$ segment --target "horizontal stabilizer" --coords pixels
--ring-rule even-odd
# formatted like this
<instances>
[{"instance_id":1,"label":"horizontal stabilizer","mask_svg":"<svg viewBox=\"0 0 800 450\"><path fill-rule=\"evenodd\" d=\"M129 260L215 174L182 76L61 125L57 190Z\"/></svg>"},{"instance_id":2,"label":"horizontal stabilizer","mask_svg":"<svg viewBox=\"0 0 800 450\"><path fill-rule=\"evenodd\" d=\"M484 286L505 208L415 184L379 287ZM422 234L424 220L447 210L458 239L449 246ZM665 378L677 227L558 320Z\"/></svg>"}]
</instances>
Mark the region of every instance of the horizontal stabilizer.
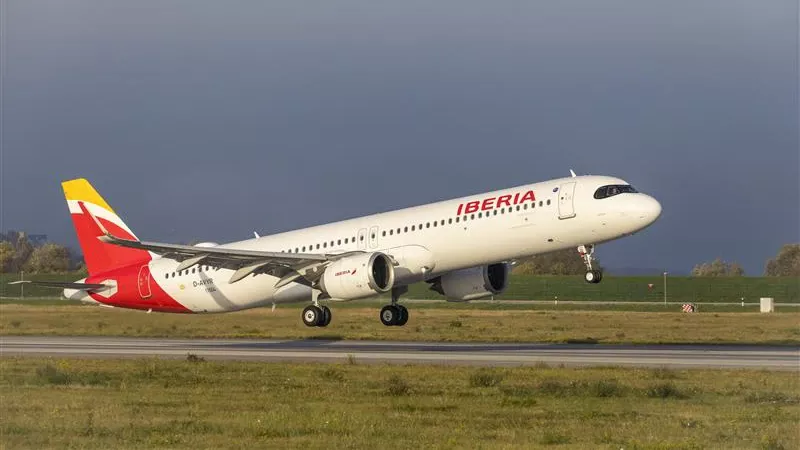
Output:
<instances>
[{"instance_id":1,"label":"horizontal stabilizer","mask_svg":"<svg viewBox=\"0 0 800 450\"><path fill-rule=\"evenodd\" d=\"M81 283L75 282L42 281L23 280L25 281L20 281L10 282L9 285L24 284L32 284L30 285L65 289L88 290L93 290L105 288L111 286L104 284Z\"/></svg>"}]
</instances>

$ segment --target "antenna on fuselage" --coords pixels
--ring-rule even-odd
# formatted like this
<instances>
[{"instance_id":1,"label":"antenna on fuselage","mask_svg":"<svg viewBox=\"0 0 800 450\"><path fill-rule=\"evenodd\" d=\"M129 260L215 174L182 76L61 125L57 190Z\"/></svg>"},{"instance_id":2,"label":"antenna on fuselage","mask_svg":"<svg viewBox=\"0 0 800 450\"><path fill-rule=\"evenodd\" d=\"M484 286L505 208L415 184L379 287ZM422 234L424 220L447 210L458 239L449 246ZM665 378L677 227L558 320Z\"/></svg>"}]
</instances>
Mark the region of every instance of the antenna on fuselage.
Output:
<instances>
[{"instance_id":1,"label":"antenna on fuselage","mask_svg":"<svg viewBox=\"0 0 800 450\"><path fill-rule=\"evenodd\" d=\"M253 232L254 236L256 239L260 238L260 236L258 232L254 231Z\"/></svg>"},{"instance_id":2,"label":"antenna on fuselage","mask_svg":"<svg viewBox=\"0 0 800 450\"><path fill-rule=\"evenodd\" d=\"M575 172L571 169L570 168L570 173L572 177L576 177L577 176Z\"/></svg>"}]
</instances>

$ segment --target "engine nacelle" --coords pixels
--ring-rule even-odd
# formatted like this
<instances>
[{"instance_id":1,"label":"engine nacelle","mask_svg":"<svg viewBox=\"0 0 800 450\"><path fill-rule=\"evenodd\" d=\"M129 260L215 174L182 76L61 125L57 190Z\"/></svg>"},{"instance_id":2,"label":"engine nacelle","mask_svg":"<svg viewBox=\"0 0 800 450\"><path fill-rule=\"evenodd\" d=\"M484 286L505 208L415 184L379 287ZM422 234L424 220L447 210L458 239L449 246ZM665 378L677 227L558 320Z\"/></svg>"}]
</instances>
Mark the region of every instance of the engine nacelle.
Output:
<instances>
[{"instance_id":1,"label":"engine nacelle","mask_svg":"<svg viewBox=\"0 0 800 450\"><path fill-rule=\"evenodd\" d=\"M201 242L193 245L195 246L193 247L198 247L209 248L218 246L219 244L215 242Z\"/></svg>"},{"instance_id":2,"label":"engine nacelle","mask_svg":"<svg viewBox=\"0 0 800 450\"><path fill-rule=\"evenodd\" d=\"M395 277L392 261L387 255L379 252L373 252L346 257L335 261L328 266L320 279L320 289L331 298L343 300L351 300L368 297L388 292L392 289Z\"/></svg>"},{"instance_id":3,"label":"engine nacelle","mask_svg":"<svg viewBox=\"0 0 800 450\"><path fill-rule=\"evenodd\" d=\"M502 293L507 288L509 269L506 263L497 263L485 266L481 266L450 272L434 279L431 289L445 296L449 302L458 302L479 299Z\"/></svg>"}]
</instances>

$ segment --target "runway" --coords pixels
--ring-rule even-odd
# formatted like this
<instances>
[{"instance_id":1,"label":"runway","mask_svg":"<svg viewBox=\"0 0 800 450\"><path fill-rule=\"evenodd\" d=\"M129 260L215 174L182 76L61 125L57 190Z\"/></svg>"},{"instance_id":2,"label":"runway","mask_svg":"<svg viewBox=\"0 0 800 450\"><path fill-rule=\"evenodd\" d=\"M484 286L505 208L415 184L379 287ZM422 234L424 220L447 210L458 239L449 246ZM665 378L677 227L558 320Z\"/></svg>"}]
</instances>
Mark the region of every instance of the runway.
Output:
<instances>
[{"instance_id":1,"label":"runway","mask_svg":"<svg viewBox=\"0 0 800 450\"><path fill-rule=\"evenodd\" d=\"M99 358L186 358L189 353L211 360L304 361L378 363L423 363L498 366L511 366L544 364L572 366L637 366L687 368L741 368L800 371L800 347L713 345L609 345L581 344L519 344L359 341L297 340L160 339L154 338L3 336L0 340L0 356L33 356Z\"/></svg>"},{"instance_id":2,"label":"runway","mask_svg":"<svg viewBox=\"0 0 800 450\"><path fill-rule=\"evenodd\" d=\"M573 366L633 366L687 368L740 368L800 371L800 347L717 345L625 345L557 344L459 343L323 340L251 340L181 339L105 337L3 336L0 340L0 356L80 357L85 358L136 358L153 357L179 359L191 354L210 360L290 361L299 362L414 363L501 366L513 366L542 364Z\"/></svg>"}]
</instances>

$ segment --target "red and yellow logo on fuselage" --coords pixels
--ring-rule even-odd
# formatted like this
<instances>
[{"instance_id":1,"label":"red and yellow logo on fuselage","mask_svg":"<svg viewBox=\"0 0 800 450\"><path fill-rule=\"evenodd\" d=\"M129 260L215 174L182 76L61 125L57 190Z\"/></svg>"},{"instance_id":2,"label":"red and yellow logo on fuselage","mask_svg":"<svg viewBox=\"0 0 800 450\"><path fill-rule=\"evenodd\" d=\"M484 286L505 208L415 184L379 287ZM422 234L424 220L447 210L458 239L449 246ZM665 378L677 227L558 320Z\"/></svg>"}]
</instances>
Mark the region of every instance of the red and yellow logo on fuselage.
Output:
<instances>
[{"instance_id":1,"label":"red and yellow logo on fuselage","mask_svg":"<svg viewBox=\"0 0 800 450\"><path fill-rule=\"evenodd\" d=\"M474 213L480 211L485 211L503 207L509 207L527 202L536 202L534 191L530 190L524 193L520 192L514 194L510 194L486 198L482 200L477 200L459 204L457 210L457 215Z\"/></svg>"}]
</instances>

